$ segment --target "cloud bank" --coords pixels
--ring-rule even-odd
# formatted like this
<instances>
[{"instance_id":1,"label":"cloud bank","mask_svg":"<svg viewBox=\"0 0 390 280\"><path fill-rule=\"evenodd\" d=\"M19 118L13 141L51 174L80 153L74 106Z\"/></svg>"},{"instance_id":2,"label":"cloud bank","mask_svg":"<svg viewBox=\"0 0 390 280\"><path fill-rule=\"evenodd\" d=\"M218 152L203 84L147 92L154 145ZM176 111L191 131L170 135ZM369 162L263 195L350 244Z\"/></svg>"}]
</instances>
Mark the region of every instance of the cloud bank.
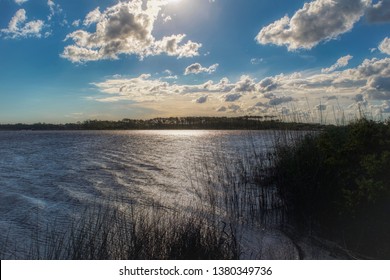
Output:
<instances>
[{"instance_id":1,"label":"cloud bank","mask_svg":"<svg viewBox=\"0 0 390 280\"><path fill-rule=\"evenodd\" d=\"M342 67L346 67L352 56L344 56L326 70L314 72L301 72L289 74L281 74L264 78L259 81L247 75L241 76L236 82L232 82L227 78L223 78L216 82L210 80L203 83L188 85L153 77L147 73L134 78L114 77L98 83L93 84L103 95L93 99L102 102L115 102L129 100L144 108L152 108L160 112L164 112L166 101L171 106L189 109L186 104L203 104L202 108L212 110L217 114L225 113L230 114L244 113L249 114L272 114L276 111L284 116L296 111L306 116L310 115L308 111L313 110L326 113L336 107L343 110L342 114L347 113L356 113L357 104L370 105L383 112L388 109L387 105L390 101L390 57L366 59L356 67L343 70L338 70ZM295 108L289 108L290 104L296 104ZM382 105L374 105L382 102ZM177 100L181 100L179 105Z\"/></svg>"}]
</instances>

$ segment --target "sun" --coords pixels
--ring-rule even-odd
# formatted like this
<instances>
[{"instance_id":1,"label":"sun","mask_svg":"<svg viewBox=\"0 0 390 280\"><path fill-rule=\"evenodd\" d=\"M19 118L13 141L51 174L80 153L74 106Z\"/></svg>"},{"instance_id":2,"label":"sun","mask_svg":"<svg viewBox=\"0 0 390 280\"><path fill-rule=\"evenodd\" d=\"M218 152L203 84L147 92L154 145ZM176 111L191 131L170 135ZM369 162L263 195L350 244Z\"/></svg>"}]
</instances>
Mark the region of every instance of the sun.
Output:
<instances>
[{"instance_id":1,"label":"sun","mask_svg":"<svg viewBox=\"0 0 390 280\"><path fill-rule=\"evenodd\" d=\"M182 1L183 0L167 0L169 4L170 3L178 3Z\"/></svg>"}]
</instances>

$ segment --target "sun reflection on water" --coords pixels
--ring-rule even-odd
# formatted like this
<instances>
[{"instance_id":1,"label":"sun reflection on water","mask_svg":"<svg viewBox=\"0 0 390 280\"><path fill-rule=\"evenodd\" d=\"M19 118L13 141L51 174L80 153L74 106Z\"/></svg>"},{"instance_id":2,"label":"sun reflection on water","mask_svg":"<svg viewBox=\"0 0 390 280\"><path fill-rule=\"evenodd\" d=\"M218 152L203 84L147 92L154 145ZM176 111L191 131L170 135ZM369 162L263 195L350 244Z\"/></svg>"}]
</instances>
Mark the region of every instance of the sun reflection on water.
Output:
<instances>
[{"instance_id":1,"label":"sun reflection on water","mask_svg":"<svg viewBox=\"0 0 390 280\"><path fill-rule=\"evenodd\" d=\"M167 136L187 137L198 137L205 136L211 133L209 132L211 131L203 130L147 130L145 131L139 131L139 133L144 134L150 135Z\"/></svg>"}]
</instances>

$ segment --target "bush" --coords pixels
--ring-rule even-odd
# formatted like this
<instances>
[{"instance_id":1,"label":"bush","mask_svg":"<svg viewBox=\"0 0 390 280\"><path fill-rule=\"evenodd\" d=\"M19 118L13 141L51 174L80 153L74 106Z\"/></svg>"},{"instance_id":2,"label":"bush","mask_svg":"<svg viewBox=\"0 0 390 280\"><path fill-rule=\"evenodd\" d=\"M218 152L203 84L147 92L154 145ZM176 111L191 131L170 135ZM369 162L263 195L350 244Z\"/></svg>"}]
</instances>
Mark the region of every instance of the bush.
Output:
<instances>
[{"instance_id":1,"label":"bush","mask_svg":"<svg viewBox=\"0 0 390 280\"><path fill-rule=\"evenodd\" d=\"M284 202L292 222L298 225L300 229L313 230L326 236L343 243L348 248L376 258L390 258L390 245L388 241L390 234L390 223L387 215L390 209L390 127L388 123L378 123L364 119L343 127L329 127L317 134L308 134L293 145L279 145L276 150L275 169L275 177L279 192Z\"/></svg>"}]
</instances>

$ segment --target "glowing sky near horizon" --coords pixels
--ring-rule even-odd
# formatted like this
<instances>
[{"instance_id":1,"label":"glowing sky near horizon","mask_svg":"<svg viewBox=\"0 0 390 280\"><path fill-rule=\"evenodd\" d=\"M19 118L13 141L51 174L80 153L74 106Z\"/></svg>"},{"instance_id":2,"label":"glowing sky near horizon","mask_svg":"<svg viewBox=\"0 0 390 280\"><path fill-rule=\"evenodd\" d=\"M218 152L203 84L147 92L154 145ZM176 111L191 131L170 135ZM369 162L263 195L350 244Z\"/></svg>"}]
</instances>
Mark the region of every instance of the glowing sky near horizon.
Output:
<instances>
[{"instance_id":1,"label":"glowing sky near horizon","mask_svg":"<svg viewBox=\"0 0 390 280\"><path fill-rule=\"evenodd\" d=\"M390 112L390 0L314 0L310 1L206 0L100 0L94 1L36 0L20 1L0 1L0 123L33 122L72 122L94 119L144 118L178 116L210 116L277 115L290 120L317 121L320 116L330 122L343 117L352 118L361 110L377 119L387 117Z\"/></svg>"}]
</instances>

